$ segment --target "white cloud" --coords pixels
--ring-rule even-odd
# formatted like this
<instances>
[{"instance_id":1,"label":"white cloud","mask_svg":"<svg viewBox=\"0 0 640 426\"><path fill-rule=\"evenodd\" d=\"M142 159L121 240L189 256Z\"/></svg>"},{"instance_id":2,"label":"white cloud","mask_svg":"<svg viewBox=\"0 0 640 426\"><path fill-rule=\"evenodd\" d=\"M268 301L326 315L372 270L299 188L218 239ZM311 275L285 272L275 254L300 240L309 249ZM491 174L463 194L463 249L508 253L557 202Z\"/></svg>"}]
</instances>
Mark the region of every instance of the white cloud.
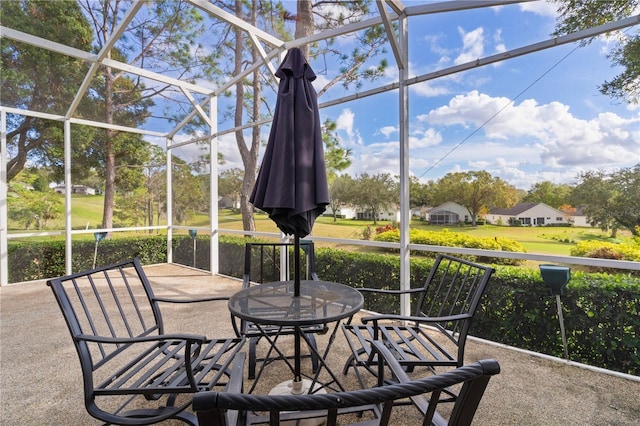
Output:
<instances>
[{"instance_id":1,"label":"white cloud","mask_svg":"<svg viewBox=\"0 0 640 426\"><path fill-rule=\"evenodd\" d=\"M524 2L519 5L520 9L525 12L530 12L542 16L555 17L557 14L557 7L554 3L547 1L538 1L534 2Z\"/></svg>"},{"instance_id":2,"label":"white cloud","mask_svg":"<svg viewBox=\"0 0 640 426\"><path fill-rule=\"evenodd\" d=\"M623 118L612 112L603 113L587 119L574 116L567 105L557 102L539 104L532 98L513 105L508 98L492 97L477 91L451 98L449 104L418 116L418 121L440 127L442 132L453 126L463 126L465 131L457 134L470 135L479 129L488 140L481 143L469 142L448 158L448 162L462 161L462 157L469 157L469 152L477 152L482 154L478 161L484 161L488 158L502 159L489 166L485 163L469 162L470 166L479 166L488 171L491 167L514 178L525 177L517 170L522 170L523 164L537 164L538 168L564 169L554 172L565 178L567 173L574 177L578 167L622 167L640 162L640 118ZM527 180L536 175L526 173ZM449 140L449 150L452 144Z\"/></svg>"},{"instance_id":3,"label":"white cloud","mask_svg":"<svg viewBox=\"0 0 640 426\"><path fill-rule=\"evenodd\" d=\"M399 171L399 145L398 140L380 143L374 143L367 145L359 145L353 149L353 161L351 166L344 172L352 176L356 176L365 173L371 175L375 175L381 173L388 173L392 175L397 175Z\"/></svg>"},{"instance_id":4,"label":"white cloud","mask_svg":"<svg viewBox=\"0 0 640 426\"><path fill-rule=\"evenodd\" d=\"M354 130L353 130L355 115L349 108L344 109L336 120L337 130L342 130L346 132L350 139L352 139L354 135Z\"/></svg>"},{"instance_id":5,"label":"white cloud","mask_svg":"<svg viewBox=\"0 0 640 426\"><path fill-rule=\"evenodd\" d=\"M416 150L431 147L440 144L442 141L442 136L436 129L430 128L426 130L418 130L414 131L409 137L409 142L410 150Z\"/></svg>"},{"instance_id":6,"label":"white cloud","mask_svg":"<svg viewBox=\"0 0 640 426\"><path fill-rule=\"evenodd\" d=\"M398 131L397 127L391 126L383 126L379 131L379 133L383 134L384 136L388 138L391 134L395 133Z\"/></svg>"},{"instance_id":7,"label":"white cloud","mask_svg":"<svg viewBox=\"0 0 640 426\"><path fill-rule=\"evenodd\" d=\"M424 82L418 83L410 86L410 90L417 95L427 97L434 97L449 94L450 90L445 86L434 81L426 81Z\"/></svg>"},{"instance_id":8,"label":"white cloud","mask_svg":"<svg viewBox=\"0 0 640 426\"><path fill-rule=\"evenodd\" d=\"M480 27L467 33L463 28L459 27L458 31L461 36L463 44L462 51L454 61L454 64L460 64L467 63L482 57L484 53L484 30Z\"/></svg>"}]
</instances>

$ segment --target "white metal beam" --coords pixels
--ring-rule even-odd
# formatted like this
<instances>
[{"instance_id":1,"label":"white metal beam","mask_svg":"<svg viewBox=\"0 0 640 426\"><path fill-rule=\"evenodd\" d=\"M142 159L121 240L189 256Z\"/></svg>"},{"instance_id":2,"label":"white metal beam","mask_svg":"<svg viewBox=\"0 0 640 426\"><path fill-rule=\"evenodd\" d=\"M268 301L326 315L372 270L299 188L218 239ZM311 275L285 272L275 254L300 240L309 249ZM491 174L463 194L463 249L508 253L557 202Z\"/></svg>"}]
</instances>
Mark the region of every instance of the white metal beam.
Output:
<instances>
[{"instance_id":1,"label":"white metal beam","mask_svg":"<svg viewBox=\"0 0 640 426\"><path fill-rule=\"evenodd\" d=\"M400 145L399 149L400 175L400 262L400 290L408 290L411 284L410 275L410 195L409 191L410 181L409 128L409 95L406 80L409 72L408 67L399 66L399 80L400 84L398 96L399 128L399 139ZM399 42L399 52L401 56L401 63L408 64L408 18L402 15L398 22ZM402 315L411 315L411 310L409 294L402 294L400 301L400 310Z\"/></svg>"},{"instance_id":2,"label":"white metal beam","mask_svg":"<svg viewBox=\"0 0 640 426\"><path fill-rule=\"evenodd\" d=\"M174 86L181 87L194 92L209 95L214 92L210 89L180 80L111 59L105 58L101 59L95 54L90 53L42 38L38 37L5 27L0 26L0 36L5 37L68 56L73 57L92 64L99 63L113 68L156 81Z\"/></svg>"},{"instance_id":3,"label":"white metal beam","mask_svg":"<svg viewBox=\"0 0 640 426\"><path fill-rule=\"evenodd\" d=\"M194 97L191 94L191 93L182 88L181 89L182 91L185 96L193 106L195 110L205 122L206 124L210 126L211 122L209 117L202 107L198 104Z\"/></svg>"},{"instance_id":4,"label":"white metal beam","mask_svg":"<svg viewBox=\"0 0 640 426\"><path fill-rule=\"evenodd\" d=\"M437 78L486 65L503 61L512 58L558 46L575 42L588 38L609 32L640 24L640 15L636 15L631 17L620 20L589 29L580 31L508 51L482 58L462 64L411 78L406 83L410 85ZM339 98L319 104L320 109L359 99L385 92L398 89L400 83L394 82L387 85Z\"/></svg>"},{"instance_id":5,"label":"white metal beam","mask_svg":"<svg viewBox=\"0 0 640 426\"><path fill-rule=\"evenodd\" d=\"M110 38L97 55L97 60L100 61L107 57L107 56L117 41L122 35L133 18L138 11L143 6L144 2L134 2L129 9L118 26L114 31ZM98 62L94 62L88 71L70 106L67 111L66 118L71 118L79 105L83 96L89 88L94 76L99 68Z\"/></svg>"},{"instance_id":6,"label":"white metal beam","mask_svg":"<svg viewBox=\"0 0 640 426\"><path fill-rule=\"evenodd\" d=\"M436 3L429 3L406 7L405 12L408 16L413 16L438 13L489 7L500 6L536 1L540 0L455 0Z\"/></svg>"},{"instance_id":7,"label":"white metal beam","mask_svg":"<svg viewBox=\"0 0 640 426\"><path fill-rule=\"evenodd\" d=\"M394 30L392 22L388 12L386 8L386 0L376 0L376 3L390 44L398 67L400 69L405 69L407 64L404 61L405 55L402 54L401 49L399 45L398 36Z\"/></svg>"},{"instance_id":8,"label":"white metal beam","mask_svg":"<svg viewBox=\"0 0 640 426\"><path fill-rule=\"evenodd\" d=\"M68 120L73 124L79 124L89 126L139 134L151 136L165 137L167 132L159 132L111 124L76 118L72 118ZM56 121L64 121L66 120L65 116L61 115L40 112L20 109L11 107L0 106L0 111L6 112L8 113L33 117Z\"/></svg>"},{"instance_id":9,"label":"white metal beam","mask_svg":"<svg viewBox=\"0 0 640 426\"><path fill-rule=\"evenodd\" d=\"M8 285L8 216L7 193L7 164L8 160L7 149L6 111L2 110L0 112L0 286Z\"/></svg>"},{"instance_id":10,"label":"white metal beam","mask_svg":"<svg viewBox=\"0 0 640 426\"><path fill-rule=\"evenodd\" d=\"M264 31L248 23L218 7L205 0L186 0L190 3L206 12L227 22L234 26L242 29L248 33L253 34L268 43L276 47L284 45L283 41Z\"/></svg>"}]
</instances>

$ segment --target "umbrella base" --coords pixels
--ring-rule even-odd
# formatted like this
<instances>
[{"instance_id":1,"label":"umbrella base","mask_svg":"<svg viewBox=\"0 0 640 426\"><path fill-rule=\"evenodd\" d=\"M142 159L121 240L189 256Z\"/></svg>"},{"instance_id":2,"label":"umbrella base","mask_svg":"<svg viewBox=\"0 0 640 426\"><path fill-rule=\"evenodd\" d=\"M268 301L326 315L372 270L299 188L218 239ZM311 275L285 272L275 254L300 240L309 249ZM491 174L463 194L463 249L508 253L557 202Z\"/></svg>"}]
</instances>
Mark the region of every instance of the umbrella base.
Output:
<instances>
[{"instance_id":1,"label":"umbrella base","mask_svg":"<svg viewBox=\"0 0 640 426\"><path fill-rule=\"evenodd\" d=\"M303 379L302 382L294 382L294 380L289 380L281 383L274 387L269 393L269 395L295 395L308 394L313 382L307 379ZM325 424L325 418L308 418L310 419L298 420L299 421L294 420L287 422L282 422L281 425L287 426L285 425L318 426ZM326 393L325 389L321 389L314 393Z\"/></svg>"}]
</instances>

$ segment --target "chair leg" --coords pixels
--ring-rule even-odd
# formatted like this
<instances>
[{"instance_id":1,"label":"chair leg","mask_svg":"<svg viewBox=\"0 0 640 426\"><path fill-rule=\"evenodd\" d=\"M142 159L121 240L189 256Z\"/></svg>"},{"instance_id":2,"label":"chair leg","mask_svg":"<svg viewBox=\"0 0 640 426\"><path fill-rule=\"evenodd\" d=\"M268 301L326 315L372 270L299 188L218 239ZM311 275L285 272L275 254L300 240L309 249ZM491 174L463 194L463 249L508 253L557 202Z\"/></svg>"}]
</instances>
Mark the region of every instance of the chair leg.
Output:
<instances>
[{"instance_id":1,"label":"chair leg","mask_svg":"<svg viewBox=\"0 0 640 426\"><path fill-rule=\"evenodd\" d=\"M249 340L249 352L248 375L248 379L255 379L257 358L256 354L257 338L252 336Z\"/></svg>"},{"instance_id":2,"label":"chair leg","mask_svg":"<svg viewBox=\"0 0 640 426\"><path fill-rule=\"evenodd\" d=\"M315 373L317 372L320 364L317 353L317 344L314 335L309 333L310 334L307 334L309 349L312 365L312 372Z\"/></svg>"},{"instance_id":3,"label":"chair leg","mask_svg":"<svg viewBox=\"0 0 640 426\"><path fill-rule=\"evenodd\" d=\"M356 368L356 358L353 354L351 355L350 355L344 365L343 370L343 375L347 375L350 367Z\"/></svg>"}]
</instances>

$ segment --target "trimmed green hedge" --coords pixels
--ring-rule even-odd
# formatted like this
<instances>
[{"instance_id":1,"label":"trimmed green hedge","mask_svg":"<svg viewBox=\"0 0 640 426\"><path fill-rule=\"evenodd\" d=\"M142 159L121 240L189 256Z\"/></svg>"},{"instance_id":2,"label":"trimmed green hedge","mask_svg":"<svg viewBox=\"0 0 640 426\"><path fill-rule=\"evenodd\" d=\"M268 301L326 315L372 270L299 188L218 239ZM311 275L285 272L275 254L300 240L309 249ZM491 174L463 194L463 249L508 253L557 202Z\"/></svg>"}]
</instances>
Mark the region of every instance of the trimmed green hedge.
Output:
<instances>
[{"instance_id":1,"label":"trimmed green hedge","mask_svg":"<svg viewBox=\"0 0 640 426\"><path fill-rule=\"evenodd\" d=\"M570 360L635 375L640 375L640 278L629 274L617 274L587 273L574 271L564 294L561 298ZM538 270L497 265L471 329L471 334L489 340L563 358L564 354L555 298L543 283ZM326 280L342 282L355 287L399 289L399 257L389 255L364 254L332 249L316 249L316 262L319 276ZM411 259L411 287L418 287L422 285L434 260L430 259ZM397 312L399 308L395 297L371 297L367 295L364 308L379 312Z\"/></svg>"},{"instance_id":2,"label":"trimmed green hedge","mask_svg":"<svg viewBox=\"0 0 640 426\"><path fill-rule=\"evenodd\" d=\"M47 243L37 242L28 242L10 243L9 248L9 282L21 282L65 275L65 242L56 240ZM144 237L133 237L106 239L98 243L96 265L105 265L138 256L144 264L163 263L167 260L166 236L146 236ZM92 240L73 241L73 253L72 258L73 272L89 269L93 266L94 253L96 244Z\"/></svg>"},{"instance_id":3,"label":"trimmed green hedge","mask_svg":"<svg viewBox=\"0 0 640 426\"><path fill-rule=\"evenodd\" d=\"M410 242L413 244L419 244L452 247L459 247L498 251L519 252L525 253L526 249L521 244L514 240L501 237L479 237L463 233L451 232L447 230L437 232L421 230L410 230L409 235ZM481 257L466 255L464 256L467 260L488 263L515 265L523 263L521 259L510 259L494 257ZM393 229L379 233L374 238L375 241L388 242L399 242L400 236L398 229Z\"/></svg>"},{"instance_id":4,"label":"trimmed green hedge","mask_svg":"<svg viewBox=\"0 0 640 426\"><path fill-rule=\"evenodd\" d=\"M562 299L563 312L571 360L603 368L640 376L640 277L627 274L586 273L575 271ZM538 270L498 265L484 297L471 330L471 335L521 348L560 357L564 354L557 315L555 298L543 283ZM316 263L318 275L325 280L341 282L354 287L365 287L398 289L400 280L400 262L397 255L363 253L327 248L316 248ZM47 243L11 243L9 255L9 282L26 281L64 275L64 242L54 241ZM123 237L101 241L98 248L97 265L103 265L136 256L145 264L166 263L166 236ZM219 250L220 274L242 278L245 238L221 236ZM78 241L73 244L73 271L88 269L92 266L95 244L90 241ZM187 236L176 236L173 242L174 262L193 266L193 240ZM411 287L422 286L434 261L429 258L411 258ZM396 312L399 308L396 298L366 295L365 309L381 312ZM209 270L209 237L198 237L196 241L196 267Z\"/></svg>"}]
</instances>

